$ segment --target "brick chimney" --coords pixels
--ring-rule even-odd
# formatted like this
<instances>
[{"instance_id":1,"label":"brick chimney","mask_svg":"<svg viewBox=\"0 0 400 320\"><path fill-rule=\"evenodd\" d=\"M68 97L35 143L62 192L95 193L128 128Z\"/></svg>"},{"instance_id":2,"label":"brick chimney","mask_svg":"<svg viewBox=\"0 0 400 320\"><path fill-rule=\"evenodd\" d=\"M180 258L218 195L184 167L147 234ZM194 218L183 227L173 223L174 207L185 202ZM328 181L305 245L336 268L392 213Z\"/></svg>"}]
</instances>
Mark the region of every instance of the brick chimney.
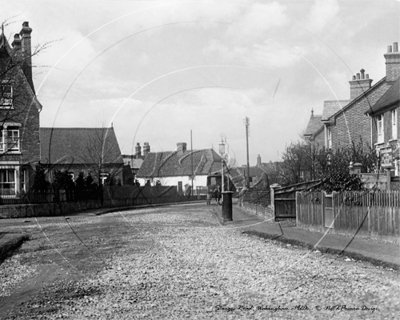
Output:
<instances>
[{"instance_id":1,"label":"brick chimney","mask_svg":"<svg viewBox=\"0 0 400 320\"><path fill-rule=\"evenodd\" d=\"M177 148L178 154L182 154L186 151L187 147L187 144L183 142L179 143L177 143Z\"/></svg>"},{"instance_id":2,"label":"brick chimney","mask_svg":"<svg viewBox=\"0 0 400 320\"><path fill-rule=\"evenodd\" d=\"M31 41L31 34L32 30L29 26L29 21L28 23L27 21L22 24L22 28L20 32L22 46L22 50L24 57L24 61L22 67L24 73L33 91L34 91L34 89L32 77L32 62Z\"/></svg>"},{"instance_id":3,"label":"brick chimney","mask_svg":"<svg viewBox=\"0 0 400 320\"><path fill-rule=\"evenodd\" d=\"M12 48L13 46L14 50L18 50L21 49L21 41L20 34L15 34L14 37L14 39L12 43Z\"/></svg>"},{"instance_id":4,"label":"brick chimney","mask_svg":"<svg viewBox=\"0 0 400 320\"><path fill-rule=\"evenodd\" d=\"M349 81L350 85L350 99L353 100L357 97L364 93L366 91L371 88L372 79L369 79L369 75L365 74L365 70L361 68L360 72L355 75L353 75L353 77L351 81Z\"/></svg>"},{"instance_id":5,"label":"brick chimney","mask_svg":"<svg viewBox=\"0 0 400 320\"><path fill-rule=\"evenodd\" d=\"M150 151L150 146L148 142L144 142L143 149L143 154L145 158Z\"/></svg>"},{"instance_id":6,"label":"brick chimney","mask_svg":"<svg viewBox=\"0 0 400 320\"><path fill-rule=\"evenodd\" d=\"M136 143L138 144L135 146L135 158L138 159L141 157L141 148L140 143Z\"/></svg>"},{"instance_id":7,"label":"brick chimney","mask_svg":"<svg viewBox=\"0 0 400 320\"><path fill-rule=\"evenodd\" d=\"M389 45L388 48L387 52L384 56L386 60L386 81L391 82L396 81L397 79L400 75L400 53L398 49L398 43L394 41L393 46L393 47Z\"/></svg>"}]
</instances>

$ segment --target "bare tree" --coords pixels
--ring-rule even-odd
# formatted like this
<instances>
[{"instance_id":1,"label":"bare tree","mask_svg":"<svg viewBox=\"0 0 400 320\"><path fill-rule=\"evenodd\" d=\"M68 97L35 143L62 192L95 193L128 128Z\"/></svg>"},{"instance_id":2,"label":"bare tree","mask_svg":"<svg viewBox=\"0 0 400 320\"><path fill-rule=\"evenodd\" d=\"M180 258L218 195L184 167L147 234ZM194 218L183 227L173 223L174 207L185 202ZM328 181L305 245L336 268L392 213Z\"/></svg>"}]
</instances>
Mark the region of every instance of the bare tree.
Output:
<instances>
[{"instance_id":1,"label":"bare tree","mask_svg":"<svg viewBox=\"0 0 400 320\"><path fill-rule=\"evenodd\" d=\"M95 180L100 184L110 184L121 183L123 166L124 165L119 147L115 135L113 128L92 128L87 130L87 136L80 153L78 156L81 161L87 164Z\"/></svg>"}]
</instances>

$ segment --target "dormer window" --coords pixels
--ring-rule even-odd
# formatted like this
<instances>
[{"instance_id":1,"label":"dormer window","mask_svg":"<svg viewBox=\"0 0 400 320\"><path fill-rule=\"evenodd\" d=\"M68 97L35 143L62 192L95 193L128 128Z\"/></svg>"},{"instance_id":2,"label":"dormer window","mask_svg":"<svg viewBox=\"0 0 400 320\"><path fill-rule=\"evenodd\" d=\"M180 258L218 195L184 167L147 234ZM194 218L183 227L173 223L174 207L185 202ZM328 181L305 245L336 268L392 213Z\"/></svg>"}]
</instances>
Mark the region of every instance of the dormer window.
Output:
<instances>
[{"instance_id":1,"label":"dormer window","mask_svg":"<svg viewBox=\"0 0 400 320\"><path fill-rule=\"evenodd\" d=\"M0 108L12 108L13 102L13 90L12 85L4 84L3 83L0 87Z\"/></svg>"}]
</instances>

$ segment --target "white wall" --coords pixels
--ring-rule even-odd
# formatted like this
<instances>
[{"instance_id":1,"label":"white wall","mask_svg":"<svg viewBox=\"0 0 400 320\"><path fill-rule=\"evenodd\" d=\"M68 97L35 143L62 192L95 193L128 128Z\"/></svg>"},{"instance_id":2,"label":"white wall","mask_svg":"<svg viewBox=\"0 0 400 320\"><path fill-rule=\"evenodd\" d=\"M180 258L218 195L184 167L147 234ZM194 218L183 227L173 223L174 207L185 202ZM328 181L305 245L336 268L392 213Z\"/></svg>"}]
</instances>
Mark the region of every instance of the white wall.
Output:
<instances>
[{"instance_id":1,"label":"white wall","mask_svg":"<svg viewBox=\"0 0 400 320\"><path fill-rule=\"evenodd\" d=\"M185 184L187 184L191 185L191 179L187 176L181 176L177 177L162 177L164 178L155 177L151 183L153 186L157 182L155 181L160 180L162 186L178 186L178 182L182 181L182 188L184 189ZM207 185L207 176L196 176L194 180L193 181L193 187L196 191L196 187L200 186L202 187L206 187ZM144 186L147 180L139 178L138 180L141 186Z\"/></svg>"}]
</instances>

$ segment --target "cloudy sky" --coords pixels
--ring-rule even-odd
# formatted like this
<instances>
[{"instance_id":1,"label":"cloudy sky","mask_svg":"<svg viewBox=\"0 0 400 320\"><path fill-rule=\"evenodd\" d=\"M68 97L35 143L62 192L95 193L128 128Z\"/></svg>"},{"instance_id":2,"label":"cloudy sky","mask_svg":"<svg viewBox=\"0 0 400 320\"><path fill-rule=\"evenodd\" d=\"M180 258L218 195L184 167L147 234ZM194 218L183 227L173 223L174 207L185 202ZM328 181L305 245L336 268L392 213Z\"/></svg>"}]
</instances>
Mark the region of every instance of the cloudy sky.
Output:
<instances>
[{"instance_id":1,"label":"cloudy sky","mask_svg":"<svg viewBox=\"0 0 400 320\"><path fill-rule=\"evenodd\" d=\"M29 21L32 32L32 46L51 42L49 48L34 59L34 80L38 97L42 104L41 126L70 127L97 127L113 125L123 153L133 153L136 143L150 142L152 151L173 151L177 142L187 142L190 148L190 131L193 131L193 149L217 147L222 133L226 136L231 155L241 164L246 163L246 151L244 117L250 117L250 163L254 165L258 153L264 162L278 160L286 145L298 139L308 122L311 112L322 113L323 100L348 99L350 94L348 80L363 67L375 83L385 76L384 54L388 45L400 40L400 2L396 0L349 0L345 1L327 0L258 1L248 0L224 1L220 0L174 1L85 0L45 1L1 0L0 20L5 22L5 33L10 39L19 32L23 21Z\"/></svg>"}]
</instances>

